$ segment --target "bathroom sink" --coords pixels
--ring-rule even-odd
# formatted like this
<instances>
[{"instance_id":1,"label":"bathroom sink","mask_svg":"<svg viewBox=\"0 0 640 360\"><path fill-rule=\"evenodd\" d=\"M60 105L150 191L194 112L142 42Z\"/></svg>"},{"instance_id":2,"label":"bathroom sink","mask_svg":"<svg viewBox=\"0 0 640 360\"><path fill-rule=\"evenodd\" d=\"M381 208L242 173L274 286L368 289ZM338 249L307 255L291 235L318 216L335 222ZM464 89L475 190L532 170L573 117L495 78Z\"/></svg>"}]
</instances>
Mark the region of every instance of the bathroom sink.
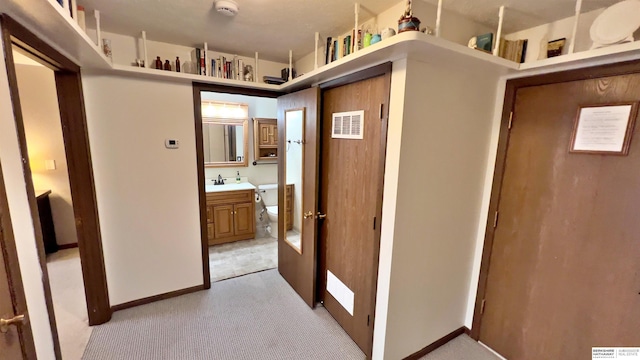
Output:
<instances>
[{"instance_id":1,"label":"bathroom sink","mask_svg":"<svg viewBox=\"0 0 640 360\"><path fill-rule=\"evenodd\" d=\"M243 182L241 183L232 183L221 185L215 185L207 183L205 185L205 190L207 193L214 192L235 191L242 190L255 190L256 188L254 185L248 182Z\"/></svg>"}]
</instances>

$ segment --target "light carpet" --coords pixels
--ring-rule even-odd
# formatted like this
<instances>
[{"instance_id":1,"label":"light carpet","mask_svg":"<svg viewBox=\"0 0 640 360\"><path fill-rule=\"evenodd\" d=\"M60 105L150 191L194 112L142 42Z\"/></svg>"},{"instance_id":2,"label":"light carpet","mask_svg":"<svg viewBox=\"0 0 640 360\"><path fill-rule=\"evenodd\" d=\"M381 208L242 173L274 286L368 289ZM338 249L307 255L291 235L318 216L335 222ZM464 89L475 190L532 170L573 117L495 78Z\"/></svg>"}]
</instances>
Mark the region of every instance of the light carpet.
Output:
<instances>
[{"instance_id":1,"label":"light carpet","mask_svg":"<svg viewBox=\"0 0 640 360\"><path fill-rule=\"evenodd\" d=\"M115 312L111 321L94 329L83 357L88 360L99 359L194 359L283 359L328 359L365 359L364 354L323 307L310 309L274 269L214 283L211 289L130 309Z\"/></svg>"},{"instance_id":2,"label":"light carpet","mask_svg":"<svg viewBox=\"0 0 640 360\"><path fill-rule=\"evenodd\" d=\"M76 360L81 358L91 334L92 330L89 326L82 274L78 248L57 251L47 256L47 266L58 333L63 360Z\"/></svg>"},{"instance_id":3,"label":"light carpet","mask_svg":"<svg viewBox=\"0 0 640 360\"><path fill-rule=\"evenodd\" d=\"M453 340L420 359L421 360L499 360L501 359L485 348L480 344L468 336L463 334L454 339Z\"/></svg>"}]
</instances>

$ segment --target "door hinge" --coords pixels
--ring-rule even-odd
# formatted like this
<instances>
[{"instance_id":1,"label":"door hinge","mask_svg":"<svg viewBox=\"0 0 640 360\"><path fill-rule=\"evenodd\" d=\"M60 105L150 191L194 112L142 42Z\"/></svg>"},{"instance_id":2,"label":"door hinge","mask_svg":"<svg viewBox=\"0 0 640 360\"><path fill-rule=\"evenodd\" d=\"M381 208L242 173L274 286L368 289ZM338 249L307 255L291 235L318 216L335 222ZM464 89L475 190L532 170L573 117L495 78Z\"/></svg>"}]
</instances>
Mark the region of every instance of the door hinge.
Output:
<instances>
[{"instance_id":1,"label":"door hinge","mask_svg":"<svg viewBox=\"0 0 640 360\"><path fill-rule=\"evenodd\" d=\"M379 116L380 120L383 120L383 104L380 104L379 109Z\"/></svg>"},{"instance_id":2,"label":"door hinge","mask_svg":"<svg viewBox=\"0 0 640 360\"><path fill-rule=\"evenodd\" d=\"M374 231L376 229L376 225L377 217L374 217L373 222L373 227Z\"/></svg>"},{"instance_id":3,"label":"door hinge","mask_svg":"<svg viewBox=\"0 0 640 360\"><path fill-rule=\"evenodd\" d=\"M498 224L499 215L499 211L495 211L494 218L494 222L493 227L496 228Z\"/></svg>"},{"instance_id":4,"label":"door hinge","mask_svg":"<svg viewBox=\"0 0 640 360\"><path fill-rule=\"evenodd\" d=\"M481 307L480 312L482 314L484 313L485 305L485 299L483 299L481 303Z\"/></svg>"},{"instance_id":5,"label":"door hinge","mask_svg":"<svg viewBox=\"0 0 640 360\"><path fill-rule=\"evenodd\" d=\"M509 131L512 127L513 117L513 111L511 112L510 113L508 127Z\"/></svg>"},{"instance_id":6,"label":"door hinge","mask_svg":"<svg viewBox=\"0 0 640 360\"><path fill-rule=\"evenodd\" d=\"M367 318L367 326L370 326L370 315L368 315Z\"/></svg>"}]
</instances>

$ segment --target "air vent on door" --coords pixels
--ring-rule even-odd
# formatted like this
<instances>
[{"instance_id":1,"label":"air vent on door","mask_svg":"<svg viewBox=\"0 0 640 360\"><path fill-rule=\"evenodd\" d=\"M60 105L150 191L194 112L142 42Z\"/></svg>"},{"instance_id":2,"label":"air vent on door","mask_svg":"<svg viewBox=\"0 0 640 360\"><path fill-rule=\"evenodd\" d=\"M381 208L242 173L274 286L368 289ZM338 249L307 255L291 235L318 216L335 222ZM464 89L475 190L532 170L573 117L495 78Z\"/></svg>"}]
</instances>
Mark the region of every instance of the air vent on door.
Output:
<instances>
[{"instance_id":1,"label":"air vent on door","mask_svg":"<svg viewBox=\"0 0 640 360\"><path fill-rule=\"evenodd\" d=\"M332 138L351 139L363 139L364 127L364 109L359 111L335 113L332 114L333 121L332 126Z\"/></svg>"}]
</instances>

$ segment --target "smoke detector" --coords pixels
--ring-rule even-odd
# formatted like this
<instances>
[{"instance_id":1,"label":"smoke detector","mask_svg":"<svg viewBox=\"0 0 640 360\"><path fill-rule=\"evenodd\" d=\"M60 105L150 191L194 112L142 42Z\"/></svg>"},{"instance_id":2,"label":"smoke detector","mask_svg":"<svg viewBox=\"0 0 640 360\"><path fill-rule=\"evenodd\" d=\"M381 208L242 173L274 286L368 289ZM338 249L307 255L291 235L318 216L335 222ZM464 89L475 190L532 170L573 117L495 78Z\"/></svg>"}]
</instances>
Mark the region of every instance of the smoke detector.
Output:
<instances>
[{"instance_id":1,"label":"smoke detector","mask_svg":"<svg viewBox=\"0 0 640 360\"><path fill-rule=\"evenodd\" d=\"M227 16L235 16L238 12L239 10L238 5L235 1L231 0L216 0L215 3L215 9L220 13Z\"/></svg>"}]
</instances>

